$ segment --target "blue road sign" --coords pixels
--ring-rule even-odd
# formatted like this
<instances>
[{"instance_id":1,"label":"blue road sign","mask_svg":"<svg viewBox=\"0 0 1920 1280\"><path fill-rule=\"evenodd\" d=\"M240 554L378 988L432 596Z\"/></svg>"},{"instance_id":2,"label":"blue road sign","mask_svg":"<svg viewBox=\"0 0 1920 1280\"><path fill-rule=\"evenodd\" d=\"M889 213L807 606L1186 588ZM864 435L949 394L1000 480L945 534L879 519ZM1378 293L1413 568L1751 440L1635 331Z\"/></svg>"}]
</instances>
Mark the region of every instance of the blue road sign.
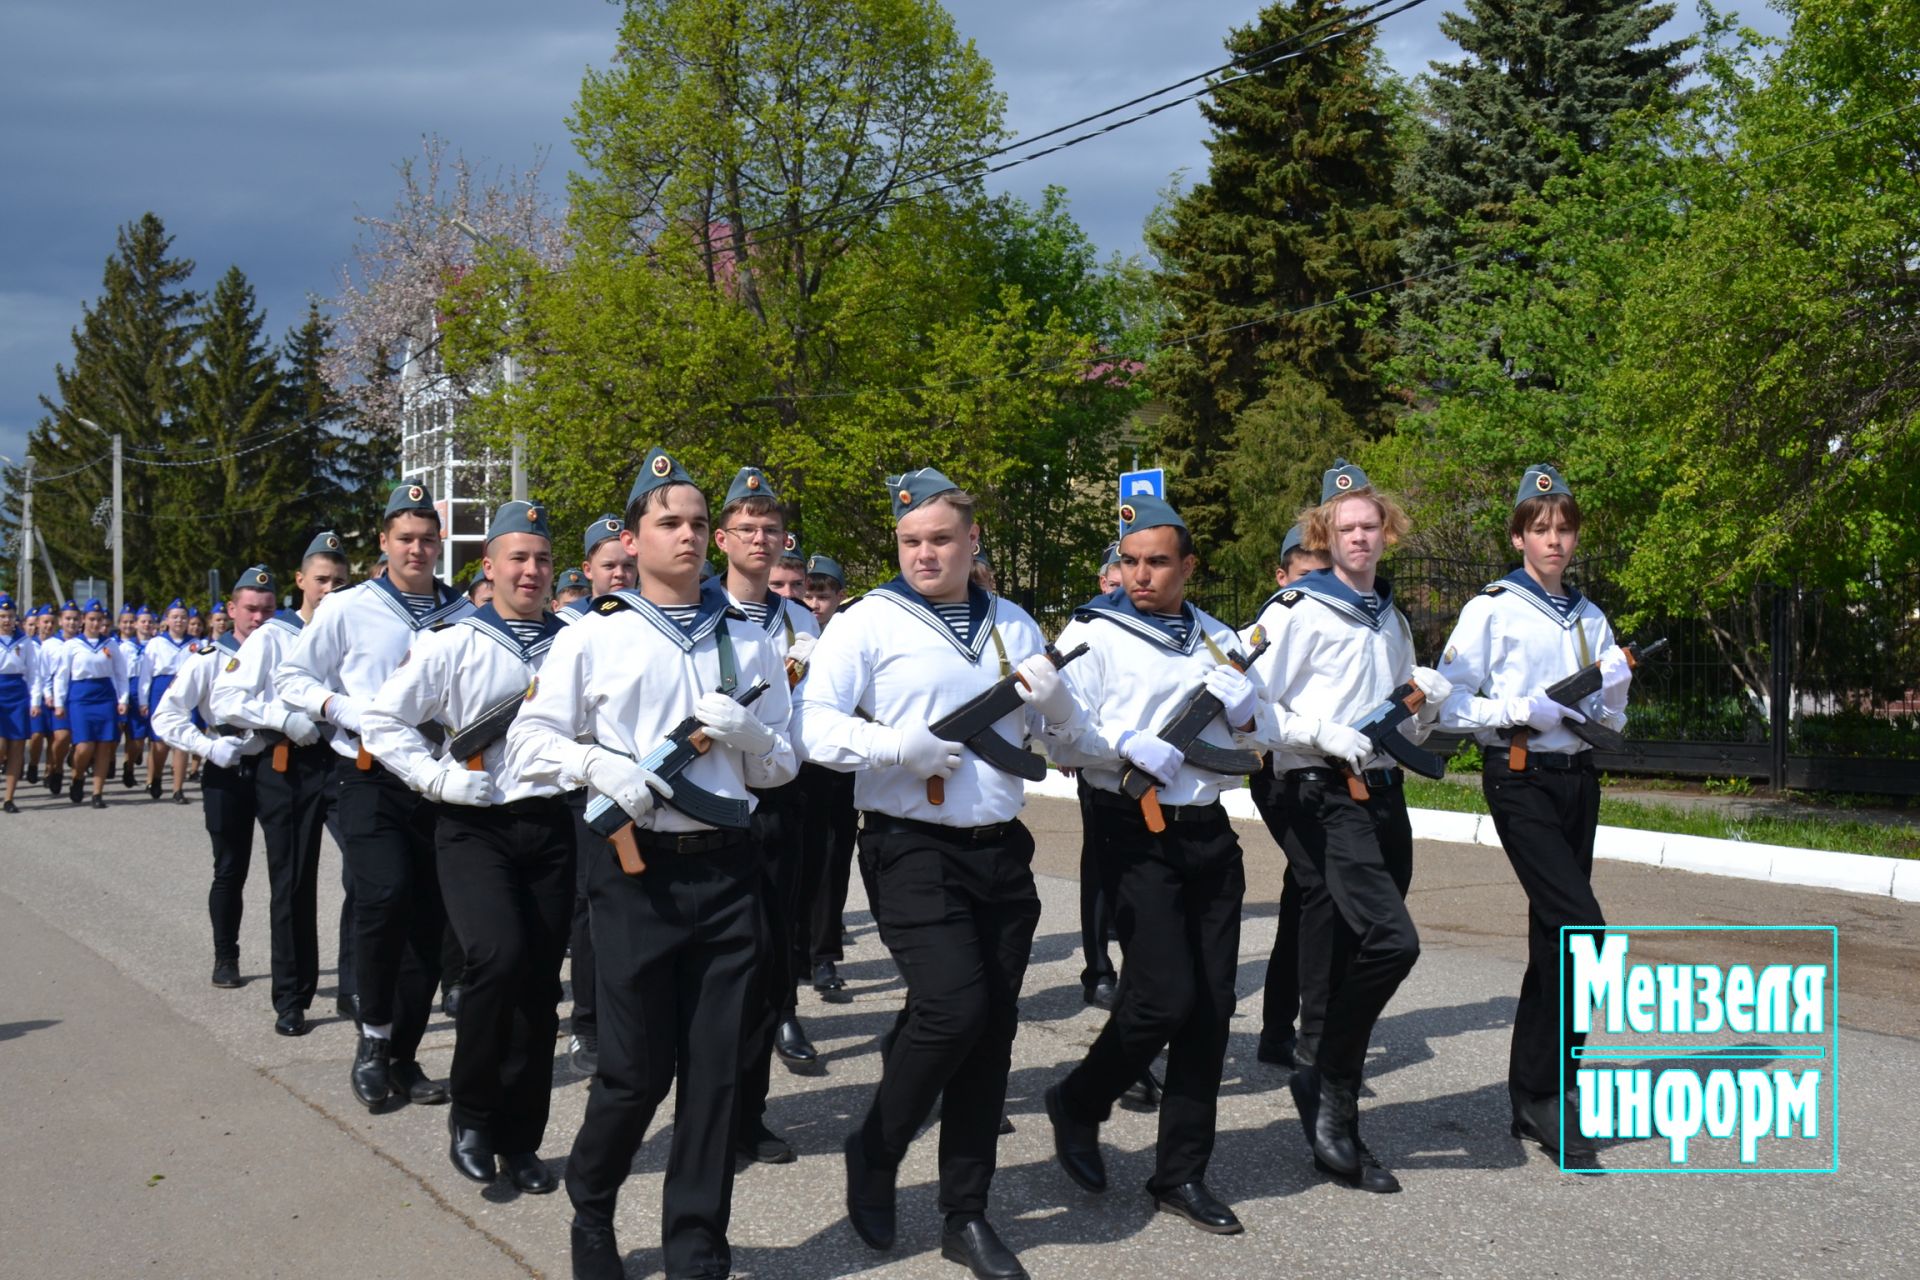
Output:
<instances>
[{"instance_id":1,"label":"blue road sign","mask_svg":"<svg viewBox=\"0 0 1920 1280\"><path fill-rule=\"evenodd\" d=\"M1163 467L1136 471L1122 472L1119 477L1119 496L1121 500L1138 495L1146 494L1165 499L1165 475Z\"/></svg>"}]
</instances>

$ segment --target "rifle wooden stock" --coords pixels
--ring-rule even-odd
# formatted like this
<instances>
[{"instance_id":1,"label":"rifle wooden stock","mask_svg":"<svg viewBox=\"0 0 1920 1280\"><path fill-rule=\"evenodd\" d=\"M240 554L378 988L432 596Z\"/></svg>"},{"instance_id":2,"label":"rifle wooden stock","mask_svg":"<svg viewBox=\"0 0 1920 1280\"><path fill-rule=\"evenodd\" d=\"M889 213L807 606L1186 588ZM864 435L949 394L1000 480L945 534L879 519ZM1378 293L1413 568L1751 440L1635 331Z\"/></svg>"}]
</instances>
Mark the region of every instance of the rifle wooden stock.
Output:
<instances>
[{"instance_id":1,"label":"rifle wooden stock","mask_svg":"<svg viewBox=\"0 0 1920 1280\"><path fill-rule=\"evenodd\" d=\"M466 768L470 771L478 772L484 770L484 761L483 754L477 753L467 758L466 763Z\"/></svg>"},{"instance_id":2,"label":"rifle wooden stock","mask_svg":"<svg viewBox=\"0 0 1920 1280\"><path fill-rule=\"evenodd\" d=\"M277 773L287 773L290 762L290 741L283 739L273 745L271 756L271 768Z\"/></svg>"},{"instance_id":3,"label":"rifle wooden stock","mask_svg":"<svg viewBox=\"0 0 1920 1280\"><path fill-rule=\"evenodd\" d=\"M1165 816L1158 799L1157 788L1151 787L1140 797L1140 805L1144 821L1149 831L1157 834L1165 831L1167 826Z\"/></svg>"},{"instance_id":4,"label":"rifle wooden stock","mask_svg":"<svg viewBox=\"0 0 1920 1280\"><path fill-rule=\"evenodd\" d=\"M1351 799L1358 803L1366 803L1370 798L1370 791L1363 778L1348 765L1342 764L1341 770Z\"/></svg>"},{"instance_id":5,"label":"rifle wooden stock","mask_svg":"<svg viewBox=\"0 0 1920 1280\"><path fill-rule=\"evenodd\" d=\"M373 764L373 757L363 745L357 748L355 760L355 766L359 771L366 772L371 771Z\"/></svg>"},{"instance_id":6,"label":"rifle wooden stock","mask_svg":"<svg viewBox=\"0 0 1920 1280\"><path fill-rule=\"evenodd\" d=\"M939 806L944 804L944 779L936 776L926 779L926 795L929 803Z\"/></svg>"},{"instance_id":7,"label":"rifle wooden stock","mask_svg":"<svg viewBox=\"0 0 1920 1280\"><path fill-rule=\"evenodd\" d=\"M606 839L615 852L623 873L630 876L638 876L645 871L646 865L638 847L635 824L627 822Z\"/></svg>"},{"instance_id":8,"label":"rifle wooden stock","mask_svg":"<svg viewBox=\"0 0 1920 1280\"><path fill-rule=\"evenodd\" d=\"M1508 750L1508 766L1511 772L1524 772L1527 767L1530 729L1524 726L1516 729L1509 741Z\"/></svg>"}]
</instances>

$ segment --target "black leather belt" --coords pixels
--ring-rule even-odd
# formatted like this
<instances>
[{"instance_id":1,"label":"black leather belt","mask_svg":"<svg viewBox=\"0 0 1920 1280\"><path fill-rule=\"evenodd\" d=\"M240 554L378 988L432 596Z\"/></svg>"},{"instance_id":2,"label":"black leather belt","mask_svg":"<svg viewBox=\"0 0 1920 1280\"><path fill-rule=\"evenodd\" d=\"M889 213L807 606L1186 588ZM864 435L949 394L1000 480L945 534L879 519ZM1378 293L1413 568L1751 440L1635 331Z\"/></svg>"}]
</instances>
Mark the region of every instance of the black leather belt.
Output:
<instances>
[{"instance_id":1,"label":"black leather belt","mask_svg":"<svg viewBox=\"0 0 1920 1280\"><path fill-rule=\"evenodd\" d=\"M636 843L640 849L658 853L687 855L717 852L748 843L748 833L741 831L708 830L693 832L658 832L636 827L634 833Z\"/></svg>"},{"instance_id":2,"label":"black leather belt","mask_svg":"<svg viewBox=\"0 0 1920 1280\"><path fill-rule=\"evenodd\" d=\"M1224 806L1217 801L1205 804L1171 805L1161 803L1160 809L1165 821L1171 824L1221 821L1227 817ZM1140 802L1119 794L1095 787L1090 789L1091 802L1097 807L1115 811L1145 821Z\"/></svg>"},{"instance_id":3,"label":"black leather belt","mask_svg":"<svg viewBox=\"0 0 1920 1280\"><path fill-rule=\"evenodd\" d=\"M867 811L862 814L864 830L885 833L912 833L928 835L961 844L982 844L995 842L1005 837L1014 828L1015 820L975 827L958 827Z\"/></svg>"},{"instance_id":4,"label":"black leather belt","mask_svg":"<svg viewBox=\"0 0 1920 1280\"><path fill-rule=\"evenodd\" d=\"M1591 772L1594 768L1590 751L1563 753L1543 752L1529 749L1526 754L1526 767L1519 772L1538 770L1561 772ZM1498 771L1514 772L1510 767L1507 750L1501 749L1488 749L1485 754L1487 766Z\"/></svg>"},{"instance_id":5,"label":"black leather belt","mask_svg":"<svg viewBox=\"0 0 1920 1280\"><path fill-rule=\"evenodd\" d=\"M1283 776L1287 782L1310 781L1344 785L1345 775L1340 771L1326 767L1308 767L1287 771ZM1404 782L1404 771L1397 767L1365 770L1359 776L1369 789L1401 787Z\"/></svg>"}]
</instances>

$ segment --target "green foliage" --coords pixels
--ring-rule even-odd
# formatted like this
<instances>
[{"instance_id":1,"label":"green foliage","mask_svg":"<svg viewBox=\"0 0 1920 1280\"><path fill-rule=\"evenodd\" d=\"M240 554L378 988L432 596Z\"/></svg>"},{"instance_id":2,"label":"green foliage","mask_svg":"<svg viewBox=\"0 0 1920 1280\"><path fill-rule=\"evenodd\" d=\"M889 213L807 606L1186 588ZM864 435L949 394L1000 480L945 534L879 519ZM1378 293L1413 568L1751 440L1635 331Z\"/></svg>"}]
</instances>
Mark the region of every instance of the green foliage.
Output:
<instances>
[{"instance_id":1,"label":"green foliage","mask_svg":"<svg viewBox=\"0 0 1920 1280\"><path fill-rule=\"evenodd\" d=\"M1725 778L1707 778L1703 783L1703 791L1709 795L1731 796L1735 797L1751 795L1753 791L1752 780L1743 776L1732 776Z\"/></svg>"},{"instance_id":2,"label":"green foliage","mask_svg":"<svg viewBox=\"0 0 1920 1280\"><path fill-rule=\"evenodd\" d=\"M1483 749L1479 742L1469 739L1461 744L1447 760L1448 772L1476 773L1483 770L1485 763Z\"/></svg>"}]
</instances>

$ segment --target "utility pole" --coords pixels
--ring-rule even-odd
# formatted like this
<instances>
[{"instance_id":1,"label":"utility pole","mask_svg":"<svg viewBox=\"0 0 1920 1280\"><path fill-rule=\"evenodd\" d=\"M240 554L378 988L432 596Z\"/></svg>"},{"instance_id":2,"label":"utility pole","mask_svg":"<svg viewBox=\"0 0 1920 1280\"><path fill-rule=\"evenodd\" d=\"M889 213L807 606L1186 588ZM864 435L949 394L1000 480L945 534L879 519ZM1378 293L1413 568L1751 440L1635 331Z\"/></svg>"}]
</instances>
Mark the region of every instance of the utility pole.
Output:
<instances>
[{"instance_id":1,"label":"utility pole","mask_svg":"<svg viewBox=\"0 0 1920 1280\"><path fill-rule=\"evenodd\" d=\"M22 611L32 608L34 603L32 550L33 540L32 503L34 462L30 454L25 464L21 491L19 565L17 583L22 599Z\"/></svg>"},{"instance_id":2,"label":"utility pole","mask_svg":"<svg viewBox=\"0 0 1920 1280\"><path fill-rule=\"evenodd\" d=\"M125 602L123 578L123 526L122 435L116 432L112 438L112 481L113 497L111 530L113 574L113 614L117 618Z\"/></svg>"}]
</instances>

